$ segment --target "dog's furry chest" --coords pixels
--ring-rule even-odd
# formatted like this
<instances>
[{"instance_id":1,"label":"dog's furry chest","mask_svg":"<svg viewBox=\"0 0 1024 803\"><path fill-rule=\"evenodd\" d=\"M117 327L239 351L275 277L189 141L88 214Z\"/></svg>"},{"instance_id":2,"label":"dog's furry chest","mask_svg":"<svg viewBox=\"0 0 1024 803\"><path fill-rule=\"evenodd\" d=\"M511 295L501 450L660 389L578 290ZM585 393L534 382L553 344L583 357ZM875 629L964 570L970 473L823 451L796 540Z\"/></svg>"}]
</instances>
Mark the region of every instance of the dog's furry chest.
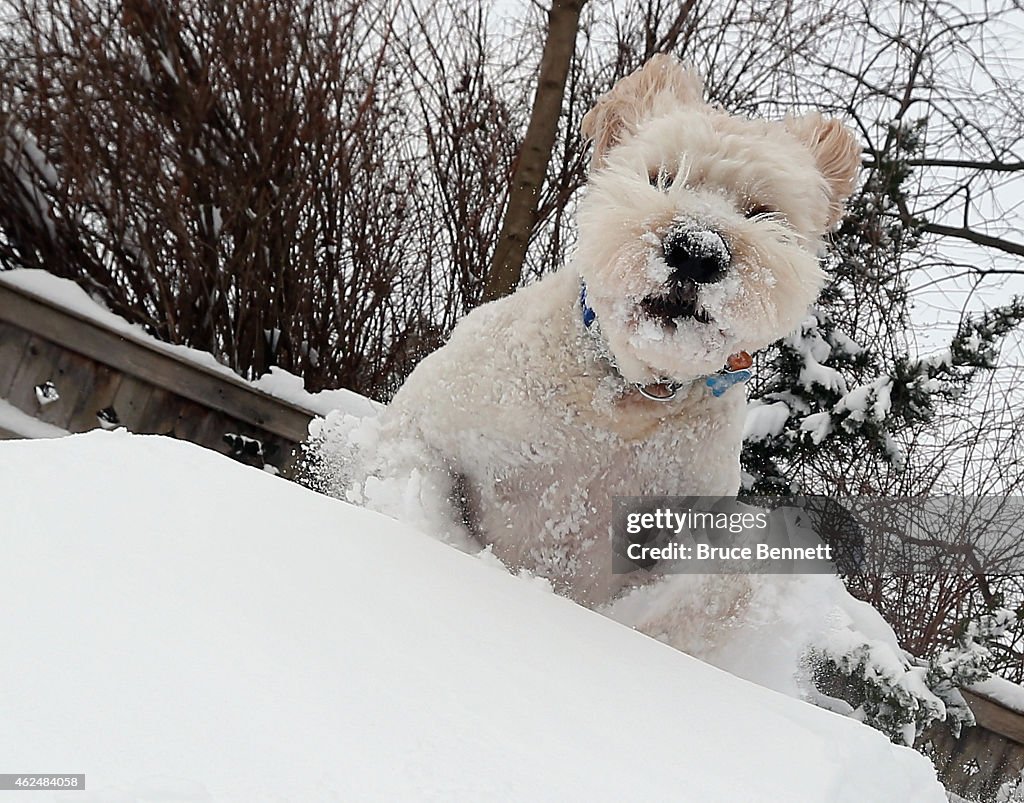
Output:
<instances>
[{"instance_id":1,"label":"dog's furry chest","mask_svg":"<svg viewBox=\"0 0 1024 803\"><path fill-rule=\"evenodd\" d=\"M456 503L453 517L468 524L470 532L513 569L525 569L550 579L558 590L586 604L597 605L609 600L629 578L611 576L611 514L613 497L637 495L729 495L737 492L740 480L739 458L745 402L743 387L733 388L720 398L712 397L700 376L671 403L644 400L599 352L580 319L578 278L572 272L559 272L496 303L479 308L456 327L448 344L424 360L404 384L381 420L381 443L390 444L382 459L404 461L419 475L415 486L442 486L454 476L457 480L448 498Z\"/></svg>"},{"instance_id":2,"label":"dog's furry chest","mask_svg":"<svg viewBox=\"0 0 1024 803\"><path fill-rule=\"evenodd\" d=\"M615 496L660 495L735 495L739 484L739 455L743 402L741 394L733 399L699 400L674 411L635 407L631 399L608 415L597 413L588 421L560 419L550 408L535 410L538 429L544 439L510 455L506 446L463 465L467 470L469 510L474 531L506 564L547 577L562 591L590 605L606 601L629 579L611 576L611 503Z\"/></svg>"}]
</instances>

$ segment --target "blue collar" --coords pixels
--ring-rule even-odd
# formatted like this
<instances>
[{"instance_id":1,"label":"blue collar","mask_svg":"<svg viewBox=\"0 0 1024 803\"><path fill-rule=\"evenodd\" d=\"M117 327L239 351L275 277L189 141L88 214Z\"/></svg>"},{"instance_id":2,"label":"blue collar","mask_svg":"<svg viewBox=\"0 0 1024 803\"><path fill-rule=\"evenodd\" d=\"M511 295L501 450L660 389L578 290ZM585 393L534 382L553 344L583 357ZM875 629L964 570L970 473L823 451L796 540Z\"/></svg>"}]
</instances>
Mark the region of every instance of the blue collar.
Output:
<instances>
[{"instance_id":1,"label":"blue collar","mask_svg":"<svg viewBox=\"0 0 1024 803\"><path fill-rule=\"evenodd\" d=\"M581 281L580 302L582 313L582 318L584 326L589 329L595 320L596 316L595 311L587 304L586 287L585 283Z\"/></svg>"},{"instance_id":2,"label":"blue collar","mask_svg":"<svg viewBox=\"0 0 1024 803\"><path fill-rule=\"evenodd\" d=\"M744 383L750 380L753 375L749 367L735 370L726 367L714 374L705 377L705 384L711 391L713 397L720 397L734 385ZM672 401L685 383L657 382L649 385L633 384L639 393L646 398L657 401ZM596 313L588 303L585 283L581 281L580 302L584 327L589 331L596 320ZM649 389L654 386L660 386L666 390L666 395L657 395Z\"/></svg>"}]
</instances>

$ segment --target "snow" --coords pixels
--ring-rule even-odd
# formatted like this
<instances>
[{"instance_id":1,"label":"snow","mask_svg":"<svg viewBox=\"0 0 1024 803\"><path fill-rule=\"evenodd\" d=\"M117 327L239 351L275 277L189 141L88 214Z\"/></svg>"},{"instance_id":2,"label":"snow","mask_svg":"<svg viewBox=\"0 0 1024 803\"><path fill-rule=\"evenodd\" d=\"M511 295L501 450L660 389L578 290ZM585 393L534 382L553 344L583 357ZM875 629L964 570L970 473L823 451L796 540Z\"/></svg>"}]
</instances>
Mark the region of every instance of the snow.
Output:
<instances>
[{"instance_id":1,"label":"snow","mask_svg":"<svg viewBox=\"0 0 1024 803\"><path fill-rule=\"evenodd\" d=\"M921 358L918 362L923 366L928 367L932 367L937 370L940 369L951 369L954 364L954 359L952 353L949 349L944 349Z\"/></svg>"},{"instance_id":2,"label":"snow","mask_svg":"<svg viewBox=\"0 0 1024 803\"><path fill-rule=\"evenodd\" d=\"M60 278L42 270L21 269L10 271L0 271L0 283L36 295L65 310L93 321L126 337L210 370L236 382L249 385L265 393L296 405L318 415L325 415L336 409L358 417L376 414L381 405L349 390L335 389L309 393L304 389L302 379L278 367L272 367L269 373L249 383L228 367L218 362L211 354L184 346L166 343L150 336L141 327L129 323L100 305L73 281Z\"/></svg>"},{"instance_id":3,"label":"snow","mask_svg":"<svg viewBox=\"0 0 1024 803\"><path fill-rule=\"evenodd\" d=\"M348 389L330 389L312 393L305 391L302 378L290 373L282 368L273 366L269 372L250 383L255 388L269 395L286 400L324 416L335 410L359 417L375 415L383 406Z\"/></svg>"},{"instance_id":4,"label":"snow","mask_svg":"<svg viewBox=\"0 0 1024 803\"><path fill-rule=\"evenodd\" d=\"M731 255L723 239L717 232L709 230L697 230L688 233L688 243L693 255L698 257L716 259L723 264L727 264Z\"/></svg>"},{"instance_id":5,"label":"snow","mask_svg":"<svg viewBox=\"0 0 1024 803\"><path fill-rule=\"evenodd\" d=\"M8 432L18 437L29 438L55 438L69 435L68 431L54 425L39 420L25 413L5 400L0 399L0 430Z\"/></svg>"},{"instance_id":6,"label":"snow","mask_svg":"<svg viewBox=\"0 0 1024 803\"><path fill-rule=\"evenodd\" d=\"M834 410L838 415L844 412L849 413L850 418L856 421L863 421L869 418L880 423L888 416L891 406L892 378L885 376L876 379L869 383L857 387L850 391L835 405Z\"/></svg>"},{"instance_id":7,"label":"snow","mask_svg":"<svg viewBox=\"0 0 1024 803\"><path fill-rule=\"evenodd\" d=\"M743 440L749 442L763 441L780 435L783 431L791 412L789 406L784 402L764 403L758 400L748 403L747 407L743 433Z\"/></svg>"},{"instance_id":8,"label":"snow","mask_svg":"<svg viewBox=\"0 0 1024 803\"><path fill-rule=\"evenodd\" d=\"M832 354L844 354L850 357L855 357L863 353L864 349L850 337L840 330L834 328L829 335L829 340L832 346Z\"/></svg>"},{"instance_id":9,"label":"snow","mask_svg":"<svg viewBox=\"0 0 1024 803\"><path fill-rule=\"evenodd\" d=\"M819 322L817 316L811 315L802 323L800 328L785 339L786 344L802 356L802 364L799 376L799 381L806 391L813 391L816 385L828 390L841 393L846 393L845 380L840 372L824 364L832 354L833 346L825 340L818 328ZM847 348L847 344L838 344L842 351Z\"/></svg>"},{"instance_id":10,"label":"snow","mask_svg":"<svg viewBox=\"0 0 1024 803\"><path fill-rule=\"evenodd\" d=\"M821 657L831 657L840 662L858 656L870 657L869 671L906 700L906 707L927 709L939 720L946 714L943 704L920 680L920 673L905 660L893 630L870 605L851 597L839 577L829 574L692 574L684 572L627 592L602 611L620 623L634 627L734 675L800 700L820 701L822 697L808 677L814 666L808 662L808 648ZM788 528L799 544L795 521ZM778 512L790 519L797 513Z\"/></svg>"},{"instance_id":11,"label":"snow","mask_svg":"<svg viewBox=\"0 0 1024 803\"><path fill-rule=\"evenodd\" d=\"M0 642L7 647L0 669L0 753L11 770L85 772L87 787L75 800L609 800L792 801L938 803L946 799L927 760L861 724L740 680L548 592L544 583L510 576L490 561L470 557L384 517L308 491L183 441L97 430L53 441L0 442L0 522L6 558L0 565Z\"/></svg>"},{"instance_id":12,"label":"snow","mask_svg":"<svg viewBox=\"0 0 1024 803\"><path fill-rule=\"evenodd\" d=\"M830 412L824 411L806 416L800 424L800 430L809 434L811 439L814 444L819 444L832 433L832 418Z\"/></svg>"},{"instance_id":13,"label":"snow","mask_svg":"<svg viewBox=\"0 0 1024 803\"><path fill-rule=\"evenodd\" d=\"M992 675L988 678L972 685L970 690L993 700L1019 713L1024 714L1024 687L999 676Z\"/></svg>"},{"instance_id":14,"label":"snow","mask_svg":"<svg viewBox=\"0 0 1024 803\"><path fill-rule=\"evenodd\" d=\"M808 391L813 391L816 385L830 391L841 392L845 391L845 381L842 375L834 369L818 362L808 354L800 370L799 379L800 384Z\"/></svg>"}]
</instances>

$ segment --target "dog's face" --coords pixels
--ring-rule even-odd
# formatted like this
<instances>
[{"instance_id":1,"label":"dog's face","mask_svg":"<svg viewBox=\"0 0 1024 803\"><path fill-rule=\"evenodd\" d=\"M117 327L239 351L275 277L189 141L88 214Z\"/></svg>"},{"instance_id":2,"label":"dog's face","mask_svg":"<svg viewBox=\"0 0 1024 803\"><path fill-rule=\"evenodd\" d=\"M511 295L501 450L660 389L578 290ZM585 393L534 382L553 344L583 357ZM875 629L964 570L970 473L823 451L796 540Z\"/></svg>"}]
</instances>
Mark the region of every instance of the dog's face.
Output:
<instances>
[{"instance_id":1,"label":"dog's face","mask_svg":"<svg viewBox=\"0 0 1024 803\"><path fill-rule=\"evenodd\" d=\"M818 259L823 234L837 222L859 166L860 149L844 126L816 115L776 122L738 118L703 103L700 79L669 56L658 56L616 85L583 120L583 132L596 143L590 181L579 211L579 245L575 262L587 289L587 297L621 374L631 382L686 381L720 370L731 353L760 349L797 327L824 282Z\"/></svg>"}]
</instances>

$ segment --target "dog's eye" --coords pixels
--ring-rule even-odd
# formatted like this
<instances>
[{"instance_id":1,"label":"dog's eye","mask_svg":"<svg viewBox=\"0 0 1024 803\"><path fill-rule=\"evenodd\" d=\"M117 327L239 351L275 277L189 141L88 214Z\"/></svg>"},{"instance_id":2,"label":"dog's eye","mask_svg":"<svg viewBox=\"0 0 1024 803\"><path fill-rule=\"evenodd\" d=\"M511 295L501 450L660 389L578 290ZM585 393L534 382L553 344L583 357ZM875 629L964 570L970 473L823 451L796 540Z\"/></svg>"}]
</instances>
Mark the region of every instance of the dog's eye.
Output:
<instances>
[{"instance_id":1,"label":"dog's eye","mask_svg":"<svg viewBox=\"0 0 1024 803\"><path fill-rule=\"evenodd\" d=\"M663 167L656 170L652 170L649 174L649 181L652 187L660 189L667 189L671 187L675 177Z\"/></svg>"},{"instance_id":2,"label":"dog's eye","mask_svg":"<svg viewBox=\"0 0 1024 803\"><path fill-rule=\"evenodd\" d=\"M745 212L745 218L750 219L763 215L773 214L778 211L765 205L758 204L748 208Z\"/></svg>"}]
</instances>

